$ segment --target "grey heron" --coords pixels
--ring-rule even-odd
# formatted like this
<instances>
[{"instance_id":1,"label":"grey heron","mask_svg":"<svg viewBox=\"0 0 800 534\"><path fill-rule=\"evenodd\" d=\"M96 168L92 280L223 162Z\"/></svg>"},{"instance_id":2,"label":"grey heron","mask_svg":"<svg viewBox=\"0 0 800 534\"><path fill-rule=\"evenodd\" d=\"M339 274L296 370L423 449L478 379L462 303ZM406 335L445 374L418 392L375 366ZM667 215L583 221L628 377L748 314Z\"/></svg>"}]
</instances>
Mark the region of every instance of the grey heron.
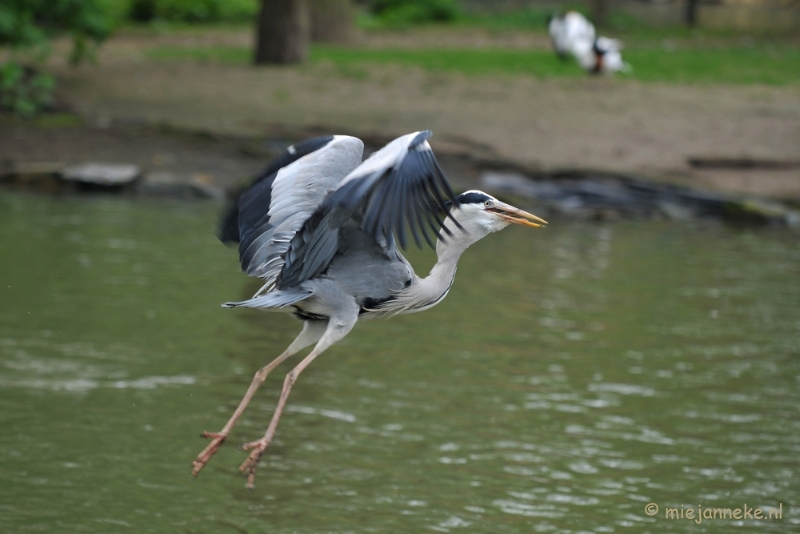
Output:
<instances>
[{"instance_id":1,"label":"grey heron","mask_svg":"<svg viewBox=\"0 0 800 534\"><path fill-rule=\"evenodd\" d=\"M315 345L308 355L286 375L276 409L263 438L241 445L251 453L239 469L248 478L247 487L253 486L257 463L273 439L290 392L301 372L320 354L347 335L359 319L423 311L444 300L453 282L459 257L472 243L513 223L534 227L545 225L546 221L477 190L455 196L427 141L432 133L423 130L398 138L362 162L363 143L357 138L339 135L314 138L292 145L241 193L223 222L220 236L223 241L238 242L241 267L246 274L264 279L264 286L249 300L225 303L224 307L241 307L290 313L304 322L301 332L283 353L256 373L245 395L221 432L204 432L202 436L212 440L193 462L193 476L197 475L224 442L259 386L273 369L306 346ZM438 260L427 277L419 277L398 249L408 245L409 233L419 247L425 242L436 250Z\"/></svg>"}]
</instances>

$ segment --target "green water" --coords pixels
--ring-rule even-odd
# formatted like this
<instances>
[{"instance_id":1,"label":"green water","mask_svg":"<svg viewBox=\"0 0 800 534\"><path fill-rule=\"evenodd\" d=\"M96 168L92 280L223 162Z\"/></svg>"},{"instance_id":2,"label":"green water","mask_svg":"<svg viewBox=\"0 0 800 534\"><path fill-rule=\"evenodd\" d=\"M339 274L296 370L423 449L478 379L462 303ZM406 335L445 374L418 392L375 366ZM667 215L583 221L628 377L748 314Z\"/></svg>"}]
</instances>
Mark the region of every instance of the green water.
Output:
<instances>
[{"instance_id":1,"label":"green water","mask_svg":"<svg viewBox=\"0 0 800 534\"><path fill-rule=\"evenodd\" d=\"M800 246L797 233L655 222L581 223L554 221L546 231L515 227L484 239L464 255L453 290L440 306L420 314L361 324L347 338L313 363L297 382L274 444L259 466L255 489L248 493L236 469L245 456L235 445L261 437L290 364L285 364L264 385L230 439L196 481L190 478L190 463L206 443L197 434L220 429L246 389L253 372L285 348L301 326L292 317L219 308L219 302L247 297L259 286L238 271L236 255L213 238L217 204L26 196L0 191L0 532L177 532L181 533L452 532L514 533L711 532L780 532L800 531ZM771 520L667 519L665 509L779 507L783 517ZM654 517L645 514L648 502L661 507Z\"/></svg>"}]
</instances>

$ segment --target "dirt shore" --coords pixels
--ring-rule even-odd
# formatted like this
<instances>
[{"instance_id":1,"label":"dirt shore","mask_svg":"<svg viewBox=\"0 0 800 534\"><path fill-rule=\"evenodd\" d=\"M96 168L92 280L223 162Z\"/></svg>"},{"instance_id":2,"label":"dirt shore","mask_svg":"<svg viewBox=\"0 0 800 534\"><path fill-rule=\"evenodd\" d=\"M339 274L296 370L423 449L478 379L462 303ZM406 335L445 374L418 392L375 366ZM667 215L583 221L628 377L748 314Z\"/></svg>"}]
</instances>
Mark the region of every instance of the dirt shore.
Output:
<instances>
[{"instance_id":1,"label":"dirt shore","mask_svg":"<svg viewBox=\"0 0 800 534\"><path fill-rule=\"evenodd\" d=\"M147 59L147 50L166 44L205 45L247 45L249 33L229 30L205 35L120 35L104 45L98 64L75 69L53 62L59 81L58 98L93 125L115 123L155 124L222 135L290 138L316 132L344 133L384 140L406 132L427 128L434 130L433 146L438 151L467 154L531 170L587 169L626 173L692 186L759 195L794 201L800 201L800 166L735 168L693 167L689 162L693 157L791 162L800 158L800 87L697 85L643 83L622 79L599 78L542 80L524 76L475 77L390 65L366 66L355 73L322 63L289 68L254 68L249 66L187 61L156 61ZM0 136L0 158L62 160L77 155L80 138L64 143L64 151L47 141L48 132L35 141L37 128L4 128ZM471 41L483 46L544 46L537 37L443 34L425 32L377 37L374 46L434 46ZM86 145L101 143L102 133L86 132ZM177 158L173 163L200 170L202 157L190 163ZM133 135L127 141L135 155L135 146L149 143ZM224 169L211 168L208 174L225 174ZM254 158L243 167L259 166Z\"/></svg>"}]
</instances>

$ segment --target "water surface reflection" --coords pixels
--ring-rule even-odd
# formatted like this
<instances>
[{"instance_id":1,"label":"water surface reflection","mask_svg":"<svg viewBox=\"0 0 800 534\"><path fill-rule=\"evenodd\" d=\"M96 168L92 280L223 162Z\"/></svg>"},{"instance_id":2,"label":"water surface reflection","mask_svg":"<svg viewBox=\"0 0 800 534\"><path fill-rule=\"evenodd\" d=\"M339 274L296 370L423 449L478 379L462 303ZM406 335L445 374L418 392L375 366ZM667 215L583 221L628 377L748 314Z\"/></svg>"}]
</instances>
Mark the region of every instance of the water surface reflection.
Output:
<instances>
[{"instance_id":1,"label":"water surface reflection","mask_svg":"<svg viewBox=\"0 0 800 534\"><path fill-rule=\"evenodd\" d=\"M300 327L292 318L218 308L220 302L248 296L255 287L238 271L236 257L212 237L217 205L101 199L35 197L4 192L0 194L0 387L0 454L2 525L13 532L61 529L72 532L447 532L727 532L736 520L695 522L646 516L644 506L784 507L781 521L744 520L747 531L784 532L800 529L798 458L800 454L800 248L794 233L630 222L607 224L555 221L546 231L512 228L480 242L464 255L453 291L442 305L422 314L365 324L308 368L293 392L288 412L250 494L235 471L243 457L233 445L261 434L278 396L281 375L269 379L227 445L193 484L188 465L203 445L197 433L219 428L237 403L255 369L285 348Z\"/></svg>"}]
</instances>

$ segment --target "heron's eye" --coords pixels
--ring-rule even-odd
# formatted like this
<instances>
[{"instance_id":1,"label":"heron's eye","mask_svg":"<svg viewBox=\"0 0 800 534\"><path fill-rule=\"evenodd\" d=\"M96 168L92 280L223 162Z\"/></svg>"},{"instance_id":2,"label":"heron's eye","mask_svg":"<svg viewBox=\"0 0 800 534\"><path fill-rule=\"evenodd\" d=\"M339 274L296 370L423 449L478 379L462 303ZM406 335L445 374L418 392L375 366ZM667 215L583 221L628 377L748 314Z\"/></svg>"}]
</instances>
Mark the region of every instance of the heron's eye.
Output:
<instances>
[{"instance_id":1,"label":"heron's eye","mask_svg":"<svg viewBox=\"0 0 800 534\"><path fill-rule=\"evenodd\" d=\"M486 208L487 208L491 207L492 203L492 201L490 200L486 200L484 204Z\"/></svg>"}]
</instances>

